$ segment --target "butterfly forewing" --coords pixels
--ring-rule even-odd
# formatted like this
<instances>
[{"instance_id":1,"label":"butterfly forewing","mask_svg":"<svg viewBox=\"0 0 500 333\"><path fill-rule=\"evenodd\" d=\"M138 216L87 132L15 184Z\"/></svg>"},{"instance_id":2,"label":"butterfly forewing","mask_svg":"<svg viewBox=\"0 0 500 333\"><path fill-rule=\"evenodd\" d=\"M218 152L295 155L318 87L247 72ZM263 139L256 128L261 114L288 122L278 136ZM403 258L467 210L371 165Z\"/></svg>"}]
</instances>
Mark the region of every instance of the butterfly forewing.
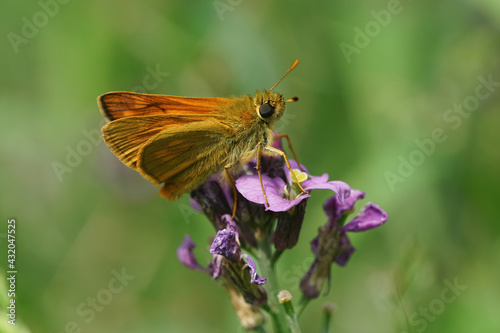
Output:
<instances>
[{"instance_id":1,"label":"butterfly forewing","mask_svg":"<svg viewBox=\"0 0 500 333\"><path fill-rule=\"evenodd\" d=\"M218 111L222 107L231 101L231 99L223 98L202 98L182 97L166 95L160 95L146 94L127 92L112 92L100 96L98 99L101 110L104 116L110 121L133 116L147 116L163 114L167 114L189 116L197 116Z\"/></svg>"},{"instance_id":2,"label":"butterfly forewing","mask_svg":"<svg viewBox=\"0 0 500 333\"><path fill-rule=\"evenodd\" d=\"M161 132L170 128L185 125L189 123L220 117L220 110L229 104L232 99L220 98L189 98L165 95L157 95L126 92L112 92L100 96L98 100L101 111L109 121L102 129L104 139L111 150L127 167L136 168L140 150L153 138Z\"/></svg>"}]
</instances>

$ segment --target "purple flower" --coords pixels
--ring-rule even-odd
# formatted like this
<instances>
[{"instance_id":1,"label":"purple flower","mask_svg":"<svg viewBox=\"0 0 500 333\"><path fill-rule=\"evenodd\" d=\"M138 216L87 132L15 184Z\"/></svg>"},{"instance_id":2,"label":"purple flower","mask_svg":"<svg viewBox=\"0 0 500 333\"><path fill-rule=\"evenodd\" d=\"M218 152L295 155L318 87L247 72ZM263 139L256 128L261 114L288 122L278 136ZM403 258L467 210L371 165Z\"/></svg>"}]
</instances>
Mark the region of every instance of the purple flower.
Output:
<instances>
[{"instance_id":1,"label":"purple flower","mask_svg":"<svg viewBox=\"0 0 500 333\"><path fill-rule=\"evenodd\" d=\"M277 250L281 251L291 248L297 244L305 212L305 208L310 194L306 194L302 193L297 183L294 181L290 171L285 165L281 165L280 170L275 170L275 174L281 174L284 176L271 178L265 174L262 175L262 179L264 188L269 205L265 210L268 211L276 212L278 220L277 226L273 235L273 242ZM295 170L298 179L305 190L308 191L315 189L329 189L335 192L342 201L349 196L351 189L346 183L339 181L328 181L328 173L321 176L312 176L307 173L307 169L301 165L301 168L306 172L300 172L298 163L294 160L290 160L291 167ZM266 204L259 178L257 174L247 174L237 179L236 184L237 189L247 200L262 205ZM276 159L283 159L280 157L273 157Z\"/></svg>"},{"instance_id":2,"label":"purple flower","mask_svg":"<svg viewBox=\"0 0 500 333\"><path fill-rule=\"evenodd\" d=\"M311 248L315 256L315 259L309 270L301 281L300 286L305 296L309 298L316 298L319 294L326 280L330 281L330 272L331 264L334 262L341 266L345 265L355 250L345 232L351 231L358 232L368 230L379 226L385 223L388 218L387 213L378 206L372 203L367 203L361 210L357 216L353 218L350 222L344 225L347 216L353 212L355 203L364 197L365 193L361 191L352 189L349 197L343 201L335 195L326 201L324 205L324 210L328 218L327 222L324 226L319 228L318 235L311 243Z\"/></svg>"},{"instance_id":3,"label":"purple flower","mask_svg":"<svg viewBox=\"0 0 500 333\"><path fill-rule=\"evenodd\" d=\"M214 255L214 259L218 259L222 257L236 264L245 266L250 274L250 282L261 285L265 283L267 279L260 277L257 273L256 266L252 259L247 255L240 252L238 229L236 225L229 215L225 215L221 218L227 222L227 228L222 230L218 231L210 249L210 253ZM214 266L218 266L218 262L217 264Z\"/></svg>"},{"instance_id":4,"label":"purple flower","mask_svg":"<svg viewBox=\"0 0 500 333\"><path fill-rule=\"evenodd\" d=\"M283 212L289 210L311 195L302 193L293 179L289 170L285 167L286 180L279 177L271 178L263 173L262 177L262 181L269 205L266 209L276 212ZM341 202L350 195L350 186L341 181L328 181L328 173L321 176L311 176L306 172L301 174L296 178L309 178L302 181L301 185L307 191L315 189L329 189L337 193ZM239 192L248 200L252 202L264 205L265 201L258 175L245 175L238 178L236 182L236 186ZM294 160L290 160L291 169L299 170L299 166ZM303 165L302 169L306 170Z\"/></svg>"},{"instance_id":5,"label":"purple flower","mask_svg":"<svg viewBox=\"0 0 500 333\"><path fill-rule=\"evenodd\" d=\"M177 251L180 262L190 268L200 270L212 276L212 279L216 279L221 278L223 285L232 290L236 290L240 293L247 303L254 305L262 305L267 303L267 293L260 285L264 284L267 280L258 275L255 263L248 255L242 254L239 241L239 232L236 224L229 215L223 215L220 220L226 223L226 228L218 231L210 249L213 259L207 268L200 266L197 262L192 252L195 246L189 236L186 236L183 242Z\"/></svg>"},{"instance_id":6,"label":"purple flower","mask_svg":"<svg viewBox=\"0 0 500 333\"><path fill-rule=\"evenodd\" d=\"M312 190L325 189L333 191L334 195L326 201L323 207L328 219L326 223L318 229L318 234L311 242L311 248L314 255L314 260L310 268L300 282L301 289L305 297L310 299L318 297L326 282L329 289L331 267L334 262L340 266L345 266L355 250L348 236L348 232L358 232L368 230L384 224L388 218L386 212L373 203L366 204L353 219L348 220L348 216L353 213L356 202L365 197L365 192L352 189L344 182L335 180L331 181L326 173L320 176L312 176L304 166L290 159L290 168L286 167L284 157L263 155L260 161L262 182L258 175L255 159L241 166L239 174L232 174L236 180L236 192L221 172L213 175L203 184L191 192L191 204L195 209L204 213L214 226L216 233L210 248L212 259L206 268L199 265L193 254L194 244L187 235L176 253L180 262L192 269L203 271L224 287L243 326L248 329L253 329L262 325L264 318L261 308L269 310L274 304L268 304L267 293L264 287L266 279L258 275L257 265L251 257L244 253L264 255L266 259L256 263L267 263L272 267L283 251L294 247L298 241L306 210L307 203ZM275 148L282 150L281 139L272 143ZM237 204L234 219L230 215L233 211L235 195L237 199Z\"/></svg>"},{"instance_id":7,"label":"purple flower","mask_svg":"<svg viewBox=\"0 0 500 333\"><path fill-rule=\"evenodd\" d=\"M218 175L214 175L206 182L196 189L191 192L191 198L193 207L202 211L212 223L216 231L226 228L226 222L222 220L222 216L232 213L234 203L233 200L233 192L231 187L221 180L222 176ZM238 192L238 201L235 222L238 227L242 247L248 250L257 246L257 242L255 238L255 232L258 226L269 224L273 220L274 216L265 211L264 207L247 200ZM249 169L250 165L245 165L245 169Z\"/></svg>"},{"instance_id":8,"label":"purple flower","mask_svg":"<svg viewBox=\"0 0 500 333\"><path fill-rule=\"evenodd\" d=\"M210 249L210 253L216 255L221 255L231 260L237 260L240 255L239 239L237 228L235 222L231 220L230 215L224 215L221 219L226 221L227 225L226 229L219 230L216 235Z\"/></svg>"},{"instance_id":9,"label":"purple flower","mask_svg":"<svg viewBox=\"0 0 500 333\"><path fill-rule=\"evenodd\" d=\"M177 251L177 255L180 262L189 268L202 271L212 276L213 279L221 277L221 284L227 291L231 302L239 318L242 325L247 329L253 329L261 325L264 321L264 316L258 307L265 304L267 300L267 295L264 289L257 285L264 284L267 280L257 275L255 264L249 256L243 254L243 258L246 260L246 264L243 263L242 268L243 273L249 275L249 281L250 287L245 290L241 290L242 284L233 281L231 272L226 276L223 271L224 267L228 267L225 262L226 258L222 255L214 254L213 259L208 268L204 268L198 264L192 252L196 246L187 234ZM221 248L228 249L232 247L228 243L228 246L222 246ZM233 230L233 235L237 236L237 231ZM234 252L239 252L239 248L238 251L229 251L229 253ZM229 243L234 244L231 240Z\"/></svg>"}]
</instances>

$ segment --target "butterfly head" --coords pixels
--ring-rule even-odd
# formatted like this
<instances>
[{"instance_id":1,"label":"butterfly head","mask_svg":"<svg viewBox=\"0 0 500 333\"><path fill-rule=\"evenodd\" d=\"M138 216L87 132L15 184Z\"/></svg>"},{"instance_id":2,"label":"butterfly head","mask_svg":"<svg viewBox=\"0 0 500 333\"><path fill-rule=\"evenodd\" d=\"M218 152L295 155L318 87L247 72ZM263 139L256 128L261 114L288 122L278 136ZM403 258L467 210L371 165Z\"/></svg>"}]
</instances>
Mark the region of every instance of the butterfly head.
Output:
<instances>
[{"instance_id":1,"label":"butterfly head","mask_svg":"<svg viewBox=\"0 0 500 333\"><path fill-rule=\"evenodd\" d=\"M257 117L263 121L268 123L272 123L280 119L284 112L285 108L285 102L282 95L276 93L269 90L264 90L263 92L257 91L254 97L254 102L255 110Z\"/></svg>"},{"instance_id":2,"label":"butterfly head","mask_svg":"<svg viewBox=\"0 0 500 333\"><path fill-rule=\"evenodd\" d=\"M291 67L287 71L275 85L271 89L256 93L254 99L254 105L256 110L257 116L261 120L271 124L280 119L284 113L285 107L285 102L294 102L298 100L297 96L287 100L283 100L283 96L277 93L273 92L273 90L293 69L297 66L299 61L295 60Z\"/></svg>"}]
</instances>

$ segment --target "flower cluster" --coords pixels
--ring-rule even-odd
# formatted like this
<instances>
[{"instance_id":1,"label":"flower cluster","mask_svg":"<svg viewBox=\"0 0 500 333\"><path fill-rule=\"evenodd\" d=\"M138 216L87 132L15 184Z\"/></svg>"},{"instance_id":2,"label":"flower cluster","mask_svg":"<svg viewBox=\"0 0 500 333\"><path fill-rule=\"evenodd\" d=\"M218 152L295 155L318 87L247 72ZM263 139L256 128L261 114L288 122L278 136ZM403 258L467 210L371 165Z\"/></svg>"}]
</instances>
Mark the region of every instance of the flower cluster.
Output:
<instances>
[{"instance_id":1,"label":"flower cluster","mask_svg":"<svg viewBox=\"0 0 500 333\"><path fill-rule=\"evenodd\" d=\"M311 248L315 256L315 259L310 269L301 281L300 286L304 295L308 298L316 298L319 294L327 278L330 282L330 268L333 261L340 266L345 266L347 262L355 250L350 241L346 233L349 232L358 232L368 230L381 225L386 222L388 217L386 212L381 209L378 205L371 203L367 203L361 210L357 216L352 219L349 223L345 224L347 216L354 211L354 204L365 196L364 192L357 190L351 190L350 196L342 202L336 195L327 200L324 205L324 210L328 218L328 220L325 225L319 228L317 237L311 241Z\"/></svg>"},{"instance_id":2,"label":"flower cluster","mask_svg":"<svg viewBox=\"0 0 500 333\"><path fill-rule=\"evenodd\" d=\"M233 189L222 181L220 175L214 175L191 193L191 202L194 208L203 212L211 222L217 232L211 246L212 260L206 268L197 263L192 251L195 246L190 237L186 236L178 251L178 257L181 263L190 268L204 272L217 281L227 290L233 306L243 326L247 329L253 329L262 325L265 319L262 310L268 312L276 327L286 326L286 315L292 304L287 301L287 311L278 309L276 303L279 287L274 276L274 264L282 252L293 247L297 244L305 216L306 206L312 190L325 189L335 193L324 203L324 210L328 219L325 225L319 228L317 237L310 243L315 258L309 270L301 280L300 285L304 299L312 299L318 297L326 282L330 280L330 272L333 262L344 267L355 250L346 233L365 231L381 225L387 221L387 214L378 206L372 203L367 203L356 216L346 223L348 216L353 213L355 203L366 196L364 192L350 188L348 184L341 181L329 181L328 173L318 176L310 175L305 166L299 165L296 161L290 160L291 172L280 157L262 156L261 162L262 184L269 204L266 204L256 166L255 160L243 166L242 173L236 181L237 194L237 210L233 220L230 215L233 208ZM261 270L272 276L260 276L254 260L258 263ZM282 149L280 141L275 141L274 148ZM308 192L304 194L296 180Z\"/></svg>"}]
</instances>

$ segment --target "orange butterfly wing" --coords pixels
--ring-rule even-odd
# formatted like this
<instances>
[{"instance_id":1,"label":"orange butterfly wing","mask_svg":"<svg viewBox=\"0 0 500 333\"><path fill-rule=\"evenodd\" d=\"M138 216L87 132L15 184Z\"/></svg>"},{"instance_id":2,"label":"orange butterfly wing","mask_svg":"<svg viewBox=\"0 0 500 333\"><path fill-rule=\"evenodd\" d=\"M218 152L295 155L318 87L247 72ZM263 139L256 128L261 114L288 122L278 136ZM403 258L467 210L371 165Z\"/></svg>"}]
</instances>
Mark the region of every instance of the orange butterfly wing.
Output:
<instances>
[{"instance_id":1,"label":"orange butterfly wing","mask_svg":"<svg viewBox=\"0 0 500 333\"><path fill-rule=\"evenodd\" d=\"M104 140L114 154L126 165L131 168L136 169L140 150L157 135L164 130L194 122L198 122L217 117L220 109L229 104L233 100L225 98L196 98L146 94L126 92L111 92L98 97L98 103L103 114L109 121L102 129ZM150 178L145 175L148 180L157 183Z\"/></svg>"},{"instance_id":2,"label":"orange butterfly wing","mask_svg":"<svg viewBox=\"0 0 500 333\"><path fill-rule=\"evenodd\" d=\"M226 98L202 98L144 94L127 92L113 92L99 96L98 101L102 113L109 121L102 129L104 140L114 154L127 166L138 171L147 179L156 185L164 183L161 193L170 200L175 200L184 193L194 188L216 171L227 157L229 148L222 143L227 141L220 139L234 135L231 127L226 124L220 110L227 107L234 100Z\"/></svg>"},{"instance_id":3,"label":"orange butterfly wing","mask_svg":"<svg viewBox=\"0 0 500 333\"><path fill-rule=\"evenodd\" d=\"M132 116L147 116L165 114L173 115L192 116L196 117L212 113L231 101L231 99L225 98L204 98L182 97L166 95L160 95L125 92L112 92L98 96L98 101L101 111L106 118L110 121Z\"/></svg>"},{"instance_id":4,"label":"orange butterfly wing","mask_svg":"<svg viewBox=\"0 0 500 333\"><path fill-rule=\"evenodd\" d=\"M168 127L178 126L189 121L170 117L163 115L154 115L152 116L130 117L115 120L103 126L102 131L104 140L112 152L126 165L131 168L135 169L136 167L139 150L153 137Z\"/></svg>"},{"instance_id":5,"label":"orange butterfly wing","mask_svg":"<svg viewBox=\"0 0 500 333\"><path fill-rule=\"evenodd\" d=\"M156 184L164 183L160 193L170 200L175 200L185 193L190 191L198 186L212 174L222 168L226 163L231 147L228 138L234 134L231 128L214 119L209 119L198 122L192 122L163 130L142 147L138 155L137 169L147 179Z\"/></svg>"}]
</instances>

